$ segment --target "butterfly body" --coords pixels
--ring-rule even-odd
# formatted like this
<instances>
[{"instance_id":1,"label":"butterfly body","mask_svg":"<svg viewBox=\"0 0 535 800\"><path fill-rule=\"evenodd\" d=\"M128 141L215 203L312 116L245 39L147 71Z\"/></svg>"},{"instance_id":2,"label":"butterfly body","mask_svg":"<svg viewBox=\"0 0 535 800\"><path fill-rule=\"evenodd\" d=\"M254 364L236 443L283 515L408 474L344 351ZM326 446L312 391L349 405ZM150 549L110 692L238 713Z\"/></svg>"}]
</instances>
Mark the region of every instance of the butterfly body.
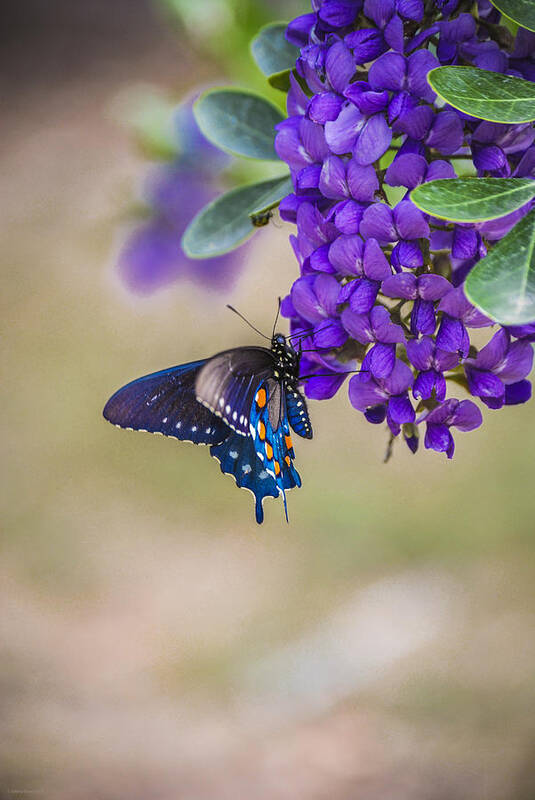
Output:
<instances>
[{"instance_id":1,"label":"butterfly body","mask_svg":"<svg viewBox=\"0 0 535 800\"><path fill-rule=\"evenodd\" d=\"M301 485L301 479L293 464L295 456L289 428L304 438L313 438L305 400L299 390L299 355L282 334L274 334L270 347L244 347L223 351L210 358L177 366L137 379L118 390L104 407L104 417L119 427L161 434L197 444L210 445L210 454L218 460L223 473L233 475L238 486L250 490L255 496L256 522L263 522L263 501L265 497L282 495L286 509L285 491Z\"/></svg>"}]
</instances>

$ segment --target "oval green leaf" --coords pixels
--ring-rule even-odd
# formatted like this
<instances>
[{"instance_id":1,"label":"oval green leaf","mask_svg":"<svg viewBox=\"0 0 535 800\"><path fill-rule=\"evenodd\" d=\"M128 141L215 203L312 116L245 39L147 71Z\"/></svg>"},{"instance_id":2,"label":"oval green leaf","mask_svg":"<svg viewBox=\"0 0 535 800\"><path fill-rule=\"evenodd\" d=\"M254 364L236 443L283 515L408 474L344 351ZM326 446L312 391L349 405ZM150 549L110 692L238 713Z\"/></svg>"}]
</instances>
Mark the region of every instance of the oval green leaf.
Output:
<instances>
[{"instance_id":1,"label":"oval green leaf","mask_svg":"<svg viewBox=\"0 0 535 800\"><path fill-rule=\"evenodd\" d=\"M193 219L183 235L181 244L186 256L197 259L211 258L228 252L243 244L256 230L249 215L275 207L293 188L288 175L276 178L236 188L224 194L202 209Z\"/></svg>"},{"instance_id":2,"label":"oval green leaf","mask_svg":"<svg viewBox=\"0 0 535 800\"><path fill-rule=\"evenodd\" d=\"M251 42L250 48L253 58L264 75L269 76L295 67L296 60L299 54L299 49L286 40L285 33L288 23L284 22L273 22L263 27Z\"/></svg>"},{"instance_id":3,"label":"oval green leaf","mask_svg":"<svg viewBox=\"0 0 535 800\"><path fill-rule=\"evenodd\" d=\"M531 0L491 0L492 4L502 13L510 19L517 23L528 30L535 31L535 3Z\"/></svg>"},{"instance_id":4,"label":"oval green leaf","mask_svg":"<svg viewBox=\"0 0 535 800\"><path fill-rule=\"evenodd\" d=\"M501 123L523 123L535 120L535 83L518 78L468 66L445 66L433 69L428 74L427 78L430 85L439 96L452 106L476 118Z\"/></svg>"},{"instance_id":5,"label":"oval green leaf","mask_svg":"<svg viewBox=\"0 0 535 800\"><path fill-rule=\"evenodd\" d=\"M268 83L274 88L284 92L288 92L290 88L290 76L293 71L289 69L270 75L268 78Z\"/></svg>"},{"instance_id":6,"label":"oval green leaf","mask_svg":"<svg viewBox=\"0 0 535 800\"><path fill-rule=\"evenodd\" d=\"M468 299L489 317L504 325L521 325L535 321L535 208L528 214L475 266L466 279L465 289Z\"/></svg>"},{"instance_id":7,"label":"oval green leaf","mask_svg":"<svg viewBox=\"0 0 535 800\"><path fill-rule=\"evenodd\" d=\"M454 179L442 179L423 184L412 191L411 198L415 205L423 211L437 217L455 222L481 222L502 217L520 208L535 197L535 181L531 179L513 178L485 178L469 177Z\"/></svg>"},{"instance_id":8,"label":"oval green leaf","mask_svg":"<svg viewBox=\"0 0 535 800\"><path fill-rule=\"evenodd\" d=\"M214 144L221 149L236 155L265 160L279 160L274 148L275 126L284 119L280 110L261 96L245 90L228 88L210 90L201 95L194 105L195 118L203 134Z\"/></svg>"}]
</instances>

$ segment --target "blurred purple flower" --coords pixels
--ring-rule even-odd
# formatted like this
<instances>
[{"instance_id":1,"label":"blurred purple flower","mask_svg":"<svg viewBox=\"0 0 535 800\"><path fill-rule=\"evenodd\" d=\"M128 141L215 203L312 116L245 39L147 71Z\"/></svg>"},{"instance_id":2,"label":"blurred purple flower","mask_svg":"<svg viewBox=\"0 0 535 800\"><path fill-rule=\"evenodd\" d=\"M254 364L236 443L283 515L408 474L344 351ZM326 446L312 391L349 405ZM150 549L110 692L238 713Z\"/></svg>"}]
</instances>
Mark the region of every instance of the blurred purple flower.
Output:
<instances>
[{"instance_id":1,"label":"blurred purple flower","mask_svg":"<svg viewBox=\"0 0 535 800\"><path fill-rule=\"evenodd\" d=\"M242 253L233 253L206 260L190 260L182 251L180 241L187 226L196 213L218 195L217 179L220 171L228 162L228 157L206 140L199 130L192 113L192 100L178 107L175 117L178 153L175 161L152 168L145 182L143 197L149 213L149 218L135 227L123 243L118 258L118 270L123 281L134 293L150 294L178 280L185 279L198 283L209 289L220 290L228 288L236 278L243 258Z\"/></svg>"}]
</instances>

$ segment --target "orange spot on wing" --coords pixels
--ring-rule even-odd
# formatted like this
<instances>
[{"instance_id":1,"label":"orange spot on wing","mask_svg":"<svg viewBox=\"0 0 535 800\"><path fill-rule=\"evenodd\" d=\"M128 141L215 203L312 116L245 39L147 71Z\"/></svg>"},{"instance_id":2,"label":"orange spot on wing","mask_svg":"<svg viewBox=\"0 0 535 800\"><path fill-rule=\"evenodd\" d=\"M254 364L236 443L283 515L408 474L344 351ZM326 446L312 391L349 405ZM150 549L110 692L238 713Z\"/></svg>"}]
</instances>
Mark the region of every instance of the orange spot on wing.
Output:
<instances>
[{"instance_id":1,"label":"orange spot on wing","mask_svg":"<svg viewBox=\"0 0 535 800\"><path fill-rule=\"evenodd\" d=\"M273 450L272 446L268 443L266 443L266 453L268 460L271 460L273 457Z\"/></svg>"},{"instance_id":2,"label":"orange spot on wing","mask_svg":"<svg viewBox=\"0 0 535 800\"><path fill-rule=\"evenodd\" d=\"M258 421L258 434L261 441L264 441L265 439L266 434L266 430L265 426L262 421Z\"/></svg>"},{"instance_id":3,"label":"orange spot on wing","mask_svg":"<svg viewBox=\"0 0 535 800\"><path fill-rule=\"evenodd\" d=\"M274 461L274 467L276 476L278 476L280 474L281 470L279 462L277 461L278 460Z\"/></svg>"},{"instance_id":4,"label":"orange spot on wing","mask_svg":"<svg viewBox=\"0 0 535 800\"><path fill-rule=\"evenodd\" d=\"M288 456L285 456L285 461L288 467L290 467L291 463L290 456L286 455Z\"/></svg>"},{"instance_id":5,"label":"orange spot on wing","mask_svg":"<svg viewBox=\"0 0 535 800\"><path fill-rule=\"evenodd\" d=\"M286 447L288 450L292 449L293 445L292 440L290 435L285 435L285 441Z\"/></svg>"},{"instance_id":6,"label":"orange spot on wing","mask_svg":"<svg viewBox=\"0 0 535 800\"><path fill-rule=\"evenodd\" d=\"M259 408L264 408L266 404L267 400L266 392L264 388L262 388L257 392L256 397L256 402Z\"/></svg>"}]
</instances>

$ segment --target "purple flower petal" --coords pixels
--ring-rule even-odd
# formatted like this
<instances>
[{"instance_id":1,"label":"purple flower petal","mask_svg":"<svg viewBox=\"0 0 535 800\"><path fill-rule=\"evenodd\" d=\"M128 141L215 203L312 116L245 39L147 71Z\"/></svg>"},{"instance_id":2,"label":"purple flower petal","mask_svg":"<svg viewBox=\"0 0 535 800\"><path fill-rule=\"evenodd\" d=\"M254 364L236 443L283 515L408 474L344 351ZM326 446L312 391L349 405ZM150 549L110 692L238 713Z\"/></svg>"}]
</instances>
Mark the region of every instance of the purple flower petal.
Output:
<instances>
[{"instance_id":1,"label":"purple flower petal","mask_svg":"<svg viewBox=\"0 0 535 800\"><path fill-rule=\"evenodd\" d=\"M391 255L391 262L395 269L416 269L423 266L423 254L418 242L412 241L400 241L394 248Z\"/></svg>"},{"instance_id":2,"label":"purple flower petal","mask_svg":"<svg viewBox=\"0 0 535 800\"><path fill-rule=\"evenodd\" d=\"M338 199L348 197L349 191L346 179L346 170L345 165L342 159L334 155L326 158L321 169L319 185L320 190L324 196L333 199Z\"/></svg>"},{"instance_id":3,"label":"purple flower petal","mask_svg":"<svg viewBox=\"0 0 535 800\"><path fill-rule=\"evenodd\" d=\"M432 301L425 301L419 298L414 303L411 315L411 333L415 334L420 333L430 335L434 333L436 325L436 319L434 305Z\"/></svg>"},{"instance_id":4,"label":"purple flower petal","mask_svg":"<svg viewBox=\"0 0 535 800\"><path fill-rule=\"evenodd\" d=\"M382 281L391 276L391 269L387 259L383 251L376 240L371 238L364 243L364 253L363 260L364 272L367 277L374 281Z\"/></svg>"},{"instance_id":5,"label":"purple flower petal","mask_svg":"<svg viewBox=\"0 0 535 800\"><path fill-rule=\"evenodd\" d=\"M407 391L413 383L413 374L410 368L405 363L398 359L391 374L385 384L385 386L390 394L395 395L400 395Z\"/></svg>"},{"instance_id":6,"label":"purple flower petal","mask_svg":"<svg viewBox=\"0 0 535 800\"><path fill-rule=\"evenodd\" d=\"M505 405L514 405L521 404L528 401L532 395L532 387L530 381L526 380L522 380L512 384L506 385L505 390Z\"/></svg>"},{"instance_id":7,"label":"purple flower petal","mask_svg":"<svg viewBox=\"0 0 535 800\"><path fill-rule=\"evenodd\" d=\"M387 170L385 176L385 182L391 186L403 186L412 189L419 185L424 179L427 169L427 163L424 157L417 154L412 154L408 153L397 156Z\"/></svg>"},{"instance_id":8,"label":"purple flower petal","mask_svg":"<svg viewBox=\"0 0 535 800\"><path fill-rule=\"evenodd\" d=\"M325 311L325 316L330 317L335 316L338 302L339 284L336 279L329 275L320 274L315 279L314 286L314 290L322 307Z\"/></svg>"},{"instance_id":9,"label":"purple flower petal","mask_svg":"<svg viewBox=\"0 0 535 800\"><path fill-rule=\"evenodd\" d=\"M463 125L461 120L455 111L446 110L437 114L432 124L431 129L426 141L428 146L437 149L440 153L447 154L453 154L462 146L463 140Z\"/></svg>"},{"instance_id":10,"label":"purple flower petal","mask_svg":"<svg viewBox=\"0 0 535 800\"><path fill-rule=\"evenodd\" d=\"M347 45L353 50L353 56L356 64L364 64L374 60L386 49L383 37L380 31L368 28L355 31L347 35L344 40Z\"/></svg>"},{"instance_id":11,"label":"purple flower petal","mask_svg":"<svg viewBox=\"0 0 535 800\"><path fill-rule=\"evenodd\" d=\"M463 323L459 320L453 318L444 313L436 338L436 346L441 349L450 352L455 352L460 353L465 359L468 355L470 343L469 338Z\"/></svg>"},{"instance_id":12,"label":"purple flower petal","mask_svg":"<svg viewBox=\"0 0 535 800\"><path fill-rule=\"evenodd\" d=\"M346 376L344 374L334 373L330 376L312 377L306 381L305 388L305 393L308 398L320 400L332 398L340 388L344 381Z\"/></svg>"},{"instance_id":13,"label":"purple flower petal","mask_svg":"<svg viewBox=\"0 0 535 800\"><path fill-rule=\"evenodd\" d=\"M321 20L334 28L341 28L351 24L355 19L359 10L359 6L349 0L345 2L342 0L325 0L318 12Z\"/></svg>"},{"instance_id":14,"label":"purple flower petal","mask_svg":"<svg viewBox=\"0 0 535 800\"><path fill-rule=\"evenodd\" d=\"M406 347L407 355L412 364L419 370L428 370L433 366L434 344L430 337L423 337L420 339L411 339L407 342Z\"/></svg>"},{"instance_id":15,"label":"purple flower petal","mask_svg":"<svg viewBox=\"0 0 535 800\"><path fill-rule=\"evenodd\" d=\"M309 34L316 22L316 13L309 13L304 15L299 16L289 23L285 33L285 38L291 43L299 47L307 44L308 40Z\"/></svg>"},{"instance_id":16,"label":"purple flower petal","mask_svg":"<svg viewBox=\"0 0 535 800\"><path fill-rule=\"evenodd\" d=\"M349 399L354 408L360 411L365 411L367 408L382 404L388 396L383 389L372 380L365 382L361 381L359 375L354 375L349 382Z\"/></svg>"},{"instance_id":17,"label":"purple flower petal","mask_svg":"<svg viewBox=\"0 0 535 800\"><path fill-rule=\"evenodd\" d=\"M351 195L356 201L363 202L373 202L376 191L379 189L379 184L375 169L371 165L367 166L360 166L352 159L349 163L347 169L347 182Z\"/></svg>"},{"instance_id":18,"label":"purple flower petal","mask_svg":"<svg viewBox=\"0 0 535 800\"><path fill-rule=\"evenodd\" d=\"M431 88L427 80L427 75L430 70L440 65L435 56L427 50L418 50L409 57L407 71L407 81L408 87L411 93L431 103L433 102L436 96L434 91Z\"/></svg>"},{"instance_id":19,"label":"purple flower petal","mask_svg":"<svg viewBox=\"0 0 535 800\"><path fill-rule=\"evenodd\" d=\"M335 91L341 94L344 90L355 72L356 68L355 62L352 54L350 50L344 42L338 41L331 45L327 52L325 63L325 68L328 79L331 85Z\"/></svg>"},{"instance_id":20,"label":"purple flower petal","mask_svg":"<svg viewBox=\"0 0 535 800\"><path fill-rule=\"evenodd\" d=\"M341 110L343 103L343 99L338 95L331 92L323 92L313 96L308 105L307 112L309 117L313 122L323 124L328 121L336 120Z\"/></svg>"},{"instance_id":21,"label":"purple flower petal","mask_svg":"<svg viewBox=\"0 0 535 800\"><path fill-rule=\"evenodd\" d=\"M393 218L393 213L389 206L384 203L376 203L368 207L364 212L360 228L361 235L365 238L373 238L385 243L397 240L398 234L395 228Z\"/></svg>"},{"instance_id":22,"label":"purple flower petal","mask_svg":"<svg viewBox=\"0 0 535 800\"><path fill-rule=\"evenodd\" d=\"M471 400L464 400L459 402L452 414L451 423L460 430L466 432L476 429L483 423L481 412L477 406Z\"/></svg>"},{"instance_id":23,"label":"purple flower petal","mask_svg":"<svg viewBox=\"0 0 535 800\"><path fill-rule=\"evenodd\" d=\"M314 334L314 343L317 347L330 349L342 346L348 338L348 335L339 319L332 319L329 324L320 323Z\"/></svg>"},{"instance_id":24,"label":"purple flower petal","mask_svg":"<svg viewBox=\"0 0 535 800\"><path fill-rule=\"evenodd\" d=\"M402 89L404 84L406 69L406 61L404 57L396 53L386 53L376 60L370 68L368 75L368 80L371 88L376 91L387 89L391 91L398 91Z\"/></svg>"},{"instance_id":25,"label":"purple flower petal","mask_svg":"<svg viewBox=\"0 0 535 800\"><path fill-rule=\"evenodd\" d=\"M350 103L342 108L336 120L325 122L325 141L334 154L343 154L349 152L352 148L359 132L365 123L366 119L354 104Z\"/></svg>"},{"instance_id":26,"label":"purple flower petal","mask_svg":"<svg viewBox=\"0 0 535 800\"><path fill-rule=\"evenodd\" d=\"M407 239L428 238L430 233L428 224L422 212L409 200L404 200L397 204L393 211L394 220L401 238Z\"/></svg>"},{"instance_id":27,"label":"purple flower petal","mask_svg":"<svg viewBox=\"0 0 535 800\"><path fill-rule=\"evenodd\" d=\"M349 235L359 233L361 222L366 206L353 200L348 200L339 204L334 211L334 215L335 225L341 233Z\"/></svg>"},{"instance_id":28,"label":"purple flower petal","mask_svg":"<svg viewBox=\"0 0 535 800\"><path fill-rule=\"evenodd\" d=\"M371 164L380 158L386 151L391 143L392 133L383 114L379 113L370 117L362 129L357 139L353 152L353 156L357 162L362 165Z\"/></svg>"},{"instance_id":29,"label":"purple flower petal","mask_svg":"<svg viewBox=\"0 0 535 800\"><path fill-rule=\"evenodd\" d=\"M357 235L340 235L330 246L328 256L330 262L341 275L363 275L363 262L364 244L362 238Z\"/></svg>"},{"instance_id":30,"label":"purple flower petal","mask_svg":"<svg viewBox=\"0 0 535 800\"><path fill-rule=\"evenodd\" d=\"M408 397L405 395L391 397L388 406L388 415L391 421L398 425L414 422L415 418L415 412Z\"/></svg>"},{"instance_id":31,"label":"purple flower petal","mask_svg":"<svg viewBox=\"0 0 535 800\"><path fill-rule=\"evenodd\" d=\"M376 299L380 284L376 281L365 279L357 279L355 282L355 289L352 294L350 300L350 308L357 313L368 313L374 305Z\"/></svg>"},{"instance_id":32,"label":"purple flower petal","mask_svg":"<svg viewBox=\"0 0 535 800\"><path fill-rule=\"evenodd\" d=\"M381 291L386 297L396 298L415 299L417 296L418 280L412 273L401 273L388 278L383 282Z\"/></svg>"},{"instance_id":33,"label":"purple flower petal","mask_svg":"<svg viewBox=\"0 0 535 800\"><path fill-rule=\"evenodd\" d=\"M373 342L375 338L368 313L364 314L356 313L349 308L345 308L341 316L342 323L346 331L357 341L363 344L367 344Z\"/></svg>"},{"instance_id":34,"label":"purple flower petal","mask_svg":"<svg viewBox=\"0 0 535 800\"><path fill-rule=\"evenodd\" d=\"M387 344L404 343L405 339L403 328L399 325L392 323L390 312L382 306L375 306L370 313L370 320L375 336L376 341Z\"/></svg>"},{"instance_id":35,"label":"purple flower petal","mask_svg":"<svg viewBox=\"0 0 535 800\"><path fill-rule=\"evenodd\" d=\"M377 343L371 349L367 355L365 361L367 361L366 366L369 368L372 375L377 378L387 378L392 372L395 362L395 345ZM363 361L363 369L365 365Z\"/></svg>"},{"instance_id":36,"label":"purple flower petal","mask_svg":"<svg viewBox=\"0 0 535 800\"><path fill-rule=\"evenodd\" d=\"M442 276L429 274L430 275L421 275L418 279L418 293L423 300L430 300L435 301L440 299L453 288L448 280Z\"/></svg>"},{"instance_id":37,"label":"purple flower petal","mask_svg":"<svg viewBox=\"0 0 535 800\"><path fill-rule=\"evenodd\" d=\"M432 449L438 452L447 452L448 458L452 458L454 450L454 441L448 427L443 424L439 424L427 423L424 444L427 449Z\"/></svg>"},{"instance_id":38,"label":"purple flower petal","mask_svg":"<svg viewBox=\"0 0 535 800\"><path fill-rule=\"evenodd\" d=\"M505 384L513 384L523 379L530 373L533 366L533 348L530 342L526 341L515 341L510 346L502 363L496 371Z\"/></svg>"},{"instance_id":39,"label":"purple flower petal","mask_svg":"<svg viewBox=\"0 0 535 800\"><path fill-rule=\"evenodd\" d=\"M484 398L488 397L499 398L504 396L505 390L503 382L495 375L491 372L487 371L481 371L467 365L465 368L465 373L467 378L469 390L472 395Z\"/></svg>"}]
</instances>

